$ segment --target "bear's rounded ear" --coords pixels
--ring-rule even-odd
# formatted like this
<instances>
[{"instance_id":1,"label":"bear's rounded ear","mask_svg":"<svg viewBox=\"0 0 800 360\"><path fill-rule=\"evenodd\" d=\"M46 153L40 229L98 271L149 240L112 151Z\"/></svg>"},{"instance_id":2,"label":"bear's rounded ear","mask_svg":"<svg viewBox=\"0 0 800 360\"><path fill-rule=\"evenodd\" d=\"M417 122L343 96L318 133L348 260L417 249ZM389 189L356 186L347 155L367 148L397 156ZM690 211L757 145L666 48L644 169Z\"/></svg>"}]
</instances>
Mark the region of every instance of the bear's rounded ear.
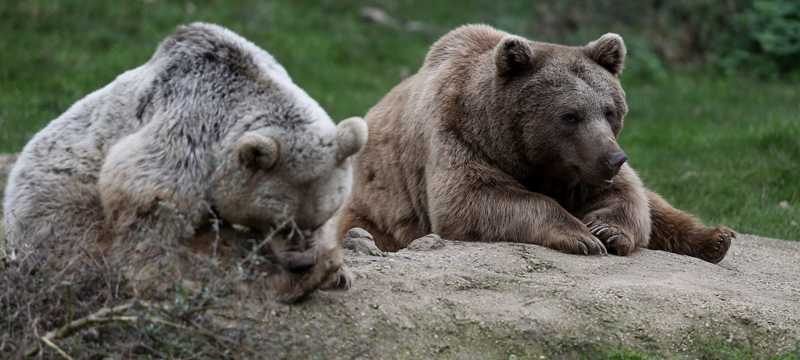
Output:
<instances>
[{"instance_id":1,"label":"bear's rounded ear","mask_svg":"<svg viewBox=\"0 0 800 360\"><path fill-rule=\"evenodd\" d=\"M368 135L368 130L366 122L361 117L352 117L340 122L337 126L337 161L340 162L352 155L356 153L366 144Z\"/></svg>"},{"instance_id":2,"label":"bear's rounded ear","mask_svg":"<svg viewBox=\"0 0 800 360\"><path fill-rule=\"evenodd\" d=\"M512 76L521 72L531 69L533 66L533 50L527 40L517 36L507 36L494 48L494 56L497 72L499 76L504 77Z\"/></svg>"},{"instance_id":3,"label":"bear's rounded ear","mask_svg":"<svg viewBox=\"0 0 800 360\"><path fill-rule=\"evenodd\" d=\"M591 59L606 69L614 75L619 76L622 72L626 55L626 48L623 39L620 35L613 33L607 33L598 39L587 44L584 49L585 54Z\"/></svg>"},{"instance_id":4,"label":"bear's rounded ear","mask_svg":"<svg viewBox=\"0 0 800 360\"><path fill-rule=\"evenodd\" d=\"M239 161L246 167L256 170L269 170L277 163L280 155L280 147L278 141L272 137L266 136L253 132L247 132L238 141L236 150Z\"/></svg>"}]
</instances>

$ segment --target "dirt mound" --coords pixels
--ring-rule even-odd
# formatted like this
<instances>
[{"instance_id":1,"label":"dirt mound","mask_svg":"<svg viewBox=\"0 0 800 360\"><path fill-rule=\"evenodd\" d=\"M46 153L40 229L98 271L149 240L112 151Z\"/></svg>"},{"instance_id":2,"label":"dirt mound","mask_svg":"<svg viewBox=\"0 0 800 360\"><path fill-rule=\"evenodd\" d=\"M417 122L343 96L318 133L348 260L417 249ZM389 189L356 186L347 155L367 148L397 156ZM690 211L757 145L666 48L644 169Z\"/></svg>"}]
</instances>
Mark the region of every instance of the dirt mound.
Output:
<instances>
[{"instance_id":1,"label":"dirt mound","mask_svg":"<svg viewBox=\"0 0 800 360\"><path fill-rule=\"evenodd\" d=\"M263 294L208 287L192 294L177 290L174 301L155 306L122 305L130 313L114 315L122 319L75 330L75 335L52 341L69 354L120 353L182 357L208 350L207 356L234 356L255 357L261 353L273 358L295 358L314 354L323 358L476 358L605 357L611 354L682 354L694 357L724 357L731 354L746 358L788 353L800 358L800 243L740 235L733 243L726 259L716 265L693 258L659 251L641 250L629 257L588 257L567 255L538 246L506 243L476 243L442 240L431 236L399 252L375 256L347 250L347 262L356 280L348 292L319 292L301 304L284 305ZM74 314L56 310L58 318L46 323L41 314L29 314L34 324L8 324L10 338L0 337L0 348L16 353L41 346L51 356L53 349L36 343L36 338L70 321L129 301L128 295L116 292L120 286L102 277L58 283L40 291L38 283L47 284L47 276L31 272L32 283L19 287L38 299L37 306L68 306L68 295L83 301ZM15 294L6 292L0 300L0 315L8 316L32 309ZM29 275L0 272L6 284L23 284ZM89 288L100 282L106 294L98 299L81 295L98 293ZM27 329L38 329L36 337L29 336Z\"/></svg>"},{"instance_id":2,"label":"dirt mound","mask_svg":"<svg viewBox=\"0 0 800 360\"><path fill-rule=\"evenodd\" d=\"M284 355L301 348L333 356L412 356L480 357L481 353L500 356L582 353L598 346L661 353L688 352L701 353L710 349L732 347L758 356L795 350L800 336L800 243L745 236L737 238L727 258L717 266L692 258L658 251L642 250L632 256L583 257L564 254L537 246L505 243L488 244L446 241L444 247L433 250L403 251L378 257L350 253L348 262L357 276L354 288L347 293L320 293L303 305L273 309L264 330ZM292 339L287 344L275 339Z\"/></svg>"}]
</instances>

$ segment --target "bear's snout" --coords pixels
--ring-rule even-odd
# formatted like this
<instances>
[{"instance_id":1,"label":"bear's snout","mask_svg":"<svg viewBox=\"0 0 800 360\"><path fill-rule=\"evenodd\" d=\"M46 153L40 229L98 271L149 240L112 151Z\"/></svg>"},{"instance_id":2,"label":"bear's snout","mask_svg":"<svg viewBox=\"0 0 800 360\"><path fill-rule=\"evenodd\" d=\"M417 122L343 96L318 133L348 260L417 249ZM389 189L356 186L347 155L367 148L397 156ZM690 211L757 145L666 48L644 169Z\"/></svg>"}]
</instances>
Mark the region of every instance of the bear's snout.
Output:
<instances>
[{"instance_id":1,"label":"bear's snout","mask_svg":"<svg viewBox=\"0 0 800 360\"><path fill-rule=\"evenodd\" d=\"M619 171L621 167L628 159L628 158L624 151L619 151L613 152L606 156L604 161L602 161L604 180L609 180L616 176Z\"/></svg>"},{"instance_id":2,"label":"bear's snout","mask_svg":"<svg viewBox=\"0 0 800 360\"><path fill-rule=\"evenodd\" d=\"M287 251L280 254L278 258L279 262L279 265L292 274L301 274L310 271L316 263L317 260L313 253L308 251L303 252L297 251Z\"/></svg>"},{"instance_id":3,"label":"bear's snout","mask_svg":"<svg viewBox=\"0 0 800 360\"><path fill-rule=\"evenodd\" d=\"M613 173L616 174L624 163L628 160L627 155L622 151L611 154L609 158L608 162L610 169L612 169Z\"/></svg>"}]
</instances>

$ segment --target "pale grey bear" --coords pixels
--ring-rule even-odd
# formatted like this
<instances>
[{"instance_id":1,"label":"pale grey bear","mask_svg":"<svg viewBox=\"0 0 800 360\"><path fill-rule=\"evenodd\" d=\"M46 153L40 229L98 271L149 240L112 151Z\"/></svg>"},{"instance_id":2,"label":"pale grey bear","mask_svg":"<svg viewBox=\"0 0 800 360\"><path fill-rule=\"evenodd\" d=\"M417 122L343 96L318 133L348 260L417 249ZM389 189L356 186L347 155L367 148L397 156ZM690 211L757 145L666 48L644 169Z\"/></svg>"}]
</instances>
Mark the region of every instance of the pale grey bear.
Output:
<instances>
[{"instance_id":1,"label":"pale grey bear","mask_svg":"<svg viewBox=\"0 0 800 360\"><path fill-rule=\"evenodd\" d=\"M90 249L97 243L113 252L133 244L136 251L122 255L122 260L132 264L137 258L144 262L166 243L176 244L189 239L213 217L266 232L291 217L302 231L318 233L307 249L290 249L311 254L313 263L300 266L302 292L323 284L346 284L348 280L342 265L340 242L319 230L334 214L349 191L352 183L349 158L366 143L366 124L359 118L348 119L336 126L324 110L290 79L286 71L270 54L227 29L211 24L196 23L179 28L162 42L148 63L124 73L107 86L83 98L37 134L25 147L9 177L4 200L4 225L11 255L19 259L43 251L65 257L79 248Z\"/></svg>"}]
</instances>

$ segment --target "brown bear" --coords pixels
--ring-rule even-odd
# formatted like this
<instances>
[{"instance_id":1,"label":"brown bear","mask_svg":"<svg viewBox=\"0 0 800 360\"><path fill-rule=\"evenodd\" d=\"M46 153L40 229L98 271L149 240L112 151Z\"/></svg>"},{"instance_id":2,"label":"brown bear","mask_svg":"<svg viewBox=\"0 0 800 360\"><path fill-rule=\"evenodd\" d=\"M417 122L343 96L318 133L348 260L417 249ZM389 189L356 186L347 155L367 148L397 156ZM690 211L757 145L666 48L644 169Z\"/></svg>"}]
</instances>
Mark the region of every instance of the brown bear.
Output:
<instances>
[{"instance_id":1,"label":"brown bear","mask_svg":"<svg viewBox=\"0 0 800 360\"><path fill-rule=\"evenodd\" d=\"M659 196L644 187L617 141L628 107L619 79L627 52L622 37L609 33L586 45L575 47L532 41L482 25L466 25L446 34L432 46L420 70L390 91L366 116L369 130L368 143L356 160L354 189L341 214L340 235L355 227L367 229L381 250L396 251L431 231L445 238L473 241L504 241L537 244L574 254L608 254L628 255L638 247L664 250L696 257L715 263L723 259L736 233L724 227L708 228L691 215L674 208Z\"/></svg>"}]
</instances>

